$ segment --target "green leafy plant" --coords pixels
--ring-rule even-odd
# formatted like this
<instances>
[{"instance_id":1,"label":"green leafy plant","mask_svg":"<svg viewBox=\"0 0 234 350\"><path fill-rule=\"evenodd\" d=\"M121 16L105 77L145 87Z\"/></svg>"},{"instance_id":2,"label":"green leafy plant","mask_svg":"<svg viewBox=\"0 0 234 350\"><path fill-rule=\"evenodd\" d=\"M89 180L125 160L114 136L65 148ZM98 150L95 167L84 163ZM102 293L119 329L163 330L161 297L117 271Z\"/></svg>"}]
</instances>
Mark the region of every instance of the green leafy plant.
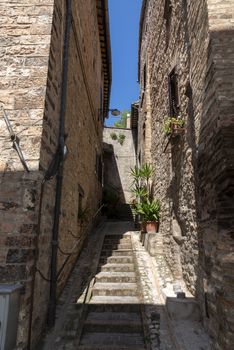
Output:
<instances>
[{"instance_id":1,"label":"green leafy plant","mask_svg":"<svg viewBox=\"0 0 234 350\"><path fill-rule=\"evenodd\" d=\"M123 134L119 134L118 141L120 144L122 146L125 140L126 136Z\"/></svg>"},{"instance_id":2,"label":"green leafy plant","mask_svg":"<svg viewBox=\"0 0 234 350\"><path fill-rule=\"evenodd\" d=\"M164 132L167 136L171 134L172 130L171 125L171 120L172 119L169 118L165 119L163 127Z\"/></svg>"},{"instance_id":3,"label":"green leafy plant","mask_svg":"<svg viewBox=\"0 0 234 350\"><path fill-rule=\"evenodd\" d=\"M136 166L135 167L130 169L130 173L132 178L133 178L133 184L137 183L138 184L141 178L141 169Z\"/></svg>"},{"instance_id":4,"label":"green leafy plant","mask_svg":"<svg viewBox=\"0 0 234 350\"><path fill-rule=\"evenodd\" d=\"M126 128L127 126L127 118L129 113L130 115L130 112L126 110L125 110L123 111L122 111L120 119L114 123L114 127L122 129L120 128Z\"/></svg>"},{"instance_id":5,"label":"green leafy plant","mask_svg":"<svg viewBox=\"0 0 234 350\"><path fill-rule=\"evenodd\" d=\"M131 188L133 193L135 197L132 202L132 208L134 209L135 213L140 215L142 222L155 221L159 221L160 215L160 205L159 201L154 199L152 193L152 179L154 172L154 167L150 164L146 163L139 168L137 167L131 168L131 174L133 181Z\"/></svg>"},{"instance_id":6,"label":"green leafy plant","mask_svg":"<svg viewBox=\"0 0 234 350\"><path fill-rule=\"evenodd\" d=\"M141 178L145 180L146 182L146 186L148 187L150 179L151 179L154 173L154 170L152 165L147 163L146 163L141 167L140 171L141 175Z\"/></svg>"},{"instance_id":7,"label":"green leafy plant","mask_svg":"<svg viewBox=\"0 0 234 350\"><path fill-rule=\"evenodd\" d=\"M141 199L146 198L148 194L147 187L145 186L140 186L136 184L135 183L132 187L132 191L136 197L137 199Z\"/></svg>"},{"instance_id":8,"label":"green leafy plant","mask_svg":"<svg viewBox=\"0 0 234 350\"><path fill-rule=\"evenodd\" d=\"M143 223L144 222L155 221L159 221L160 217L160 204L158 200L154 200L146 199L145 201L138 203L136 203L136 209L137 213L141 215Z\"/></svg>"},{"instance_id":9,"label":"green leafy plant","mask_svg":"<svg viewBox=\"0 0 234 350\"><path fill-rule=\"evenodd\" d=\"M118 138L117 134L113 132L113 133L110 134L111 139L113 140L117 140Z\"/></svg>"},{"instance_id":10,"label":"green leafy plant","mask_svg":"<svg viewBox=\"0 0 234 350\"><path fill-rule=\"evenodd\" d=\"M168 136L169 135L173 132L173 125L177 125L178 127L183 128L185 123L184 120L185 119L179 118L171 117L173 118L166 118L164 122L163 129L164 129L164 133Z\"/></svg>"},{"instance_id":11,"label":"green leafy plant","mask_svg":"<svg viewBox=\"0 0 234 350\"><path fill-rule=\"evenodd\" d=\"M126 137L125 135L120 133L121 134L117 134L114 132L113 131L110 135L111 139L119 142L121 146L122 146L124 142Z\"/></svg>"}]
</instances>

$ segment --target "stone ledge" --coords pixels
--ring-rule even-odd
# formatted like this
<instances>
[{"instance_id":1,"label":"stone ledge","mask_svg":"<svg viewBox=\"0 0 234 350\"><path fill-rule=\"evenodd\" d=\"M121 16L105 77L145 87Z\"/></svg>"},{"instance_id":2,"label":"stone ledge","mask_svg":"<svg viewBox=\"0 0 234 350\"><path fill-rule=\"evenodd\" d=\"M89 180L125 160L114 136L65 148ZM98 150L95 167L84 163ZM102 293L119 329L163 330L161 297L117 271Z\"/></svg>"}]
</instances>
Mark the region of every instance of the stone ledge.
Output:
<instances>
[{"instance_id":1,"label":"stone ledge","mask_svg":"<svg viewBox=\"0 0 234 350\"><path fill-rule=\"evenodd\" d=\"M163 244L163 236L159 232L157 233L146 233L142 234L142 242L145 247L145 248L147 251L151 256L155 256L158 254L162 255L163 253L164 255Z\"/></svg>"}]
</instances>

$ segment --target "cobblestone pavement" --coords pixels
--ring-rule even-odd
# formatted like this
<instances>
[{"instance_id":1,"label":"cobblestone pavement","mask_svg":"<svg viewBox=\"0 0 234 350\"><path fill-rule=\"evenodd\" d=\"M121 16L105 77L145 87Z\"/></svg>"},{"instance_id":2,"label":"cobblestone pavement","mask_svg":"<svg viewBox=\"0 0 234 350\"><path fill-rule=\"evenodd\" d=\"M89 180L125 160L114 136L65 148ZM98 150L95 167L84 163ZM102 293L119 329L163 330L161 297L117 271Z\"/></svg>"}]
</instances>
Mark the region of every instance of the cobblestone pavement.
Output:
<instances>
[{"instance_id":1,"label":"cobblestone pavement","mask_svg":"<svg viewBox=\"0 0 234 350\"><path fill-rule=\"evenodd\" d=\"M142 245L139 240L139 233L132 231L131 223L123 222L115 223L107 222L98 229L90 234L87 240L80 256L61 297L58 304L56 322L54 329L48 333L39 348L41 350L76 350L75 342L82 320L82 309L84 304L80 303L85 300L89 284L92 280L96 272L101 249L105 235L114 230L126 232L131 230L132 234L132 240L135 258L142 288L142 302L145 318L144 322L149 346L153 350L175 350L176 346L173 343L164 310L164 302L161 297L155 282L155 277L152 272L152 266L151 258ZM76 302L79 298L79 303Z\"/></svg>"},{"instance_id":2,"label":"cobblestone pavement","mask_svg":"<svg viewBox=\"0 0 234 350\"><path fill-rule=\"evenodd\" d=\"M166 315L164 311L165 305L164 301L160 295L159 289L155 282L155 277L152 272L153 271L151 258L148 253L142 245L140 241L138 232L133 232L132 235L133 249L134 249L142 290L142 301L144 305L145 312L151 346L152 350L174 350L175 346L173 343L171 334L167 323L167 319Z\"/></svg>"}]
</instances>

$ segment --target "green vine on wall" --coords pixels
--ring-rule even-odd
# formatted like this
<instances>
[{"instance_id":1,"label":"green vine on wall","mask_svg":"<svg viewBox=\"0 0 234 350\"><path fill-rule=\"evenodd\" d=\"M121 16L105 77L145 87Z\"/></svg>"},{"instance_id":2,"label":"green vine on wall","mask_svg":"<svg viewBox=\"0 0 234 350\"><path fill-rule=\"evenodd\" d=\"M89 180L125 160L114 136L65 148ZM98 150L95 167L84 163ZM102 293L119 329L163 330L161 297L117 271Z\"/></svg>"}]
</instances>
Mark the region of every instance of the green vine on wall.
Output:
<instances>
[{"instance_id":1,"label":"green vine on wall","mask_svg":"<svg viewBox=\"0 0 234 350\"><path fill-rule=\"evenodd\" d=\"M118 135L114 132L113 131L110 135L111 139L117 141L118 141L118 143L122 146L125 140L126 136L123 134L119 133Z\"/></svg>"}]
</instances>

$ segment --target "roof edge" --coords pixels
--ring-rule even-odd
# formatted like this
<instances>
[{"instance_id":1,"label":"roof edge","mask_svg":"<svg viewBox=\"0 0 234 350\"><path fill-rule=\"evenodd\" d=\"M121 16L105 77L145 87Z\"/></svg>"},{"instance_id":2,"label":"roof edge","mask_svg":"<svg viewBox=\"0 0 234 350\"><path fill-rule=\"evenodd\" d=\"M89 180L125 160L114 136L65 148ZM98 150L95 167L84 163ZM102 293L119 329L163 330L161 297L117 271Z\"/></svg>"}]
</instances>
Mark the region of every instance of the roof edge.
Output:
<instances>
[{"instance_id":1,"label":"roof edge","mask_svg":"<svg viewBox=\"0 0 234 350\"><path fill-rule=\"evenodd\" d=\"M138 81L140 81L140 66L141 48L143 32L144 23L145 19L146 9L148 1L149 0L143 0L142 3L141 13L140 18L140 23L139 38L138 55Z\"/></svg>"},{"instance_id":2,"label":"roof edge","mask_svg":"<svg viewBox=\"0 0 234 350\"><path fill-rule=\"evenodd\" d=\"M107 117L109 108L112 79L112 60L111 49L110 30L109 19L108 0L96 0L97 8L98 21L99 33L100 39L104 37L104 43L105 43L104 47L101 45L102 64L104 75L104 109L103 111L104 117ZM99 19L101 15L101 20ZM99 43L101 44L101 39Z\"/></svg>"}]
</instances>

